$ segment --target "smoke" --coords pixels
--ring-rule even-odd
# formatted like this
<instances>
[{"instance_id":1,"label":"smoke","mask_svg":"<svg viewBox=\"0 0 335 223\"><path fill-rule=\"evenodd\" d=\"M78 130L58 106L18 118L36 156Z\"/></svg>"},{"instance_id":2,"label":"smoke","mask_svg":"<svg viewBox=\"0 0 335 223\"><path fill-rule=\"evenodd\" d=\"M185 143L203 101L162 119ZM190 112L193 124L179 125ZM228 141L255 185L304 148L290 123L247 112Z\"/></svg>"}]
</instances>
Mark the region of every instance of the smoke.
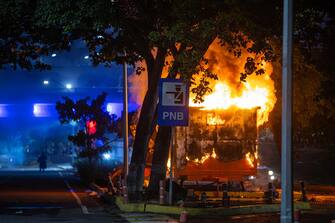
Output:
<instances>
[{"instance_id":1,"label":"smoke","mask_svg":"<svg viewBox=\"0 0 335 223\"><path fill-rule=\"evenodd\" d=\"M143 60L144 61L139 61L135 64L135 68L134 71L128 79L130 96L130 101L137 104L138 105L142 105L148 86L148 80L147 67L145 61ZM142 70L140 74L136 74L136 70L142 68L145 70Z\"/></svg>"},{"instance_id":2,"label":"smoke","mask_svg":"<svg viewBox=\"0 0 335 223\"><path fill-rule=\"evenodd\" d=\"M143 61L138 61L136 62L134 71L128 79L130 96L130 101L135 103L138 105L142 105L144 98L148 88L148 79L147 66L145 60L141 60ZM165 58L165 65L163 68L161 76L162 78L166 78L168 75L168 71L170 67L173 60L173 56L169 55ZM155 48L154 47L151 51L153 57L156 58L157 53L157 49ZM141 70L140 74L139 74L135 71L140 70Z\"/></svg>"},{"instance_id":3,"label":"smoke","mask_svg":"<svg viewBox=\"0 0 335 223\"><path fill-rule=\"evenodd\" d=\"M209 69L214 73L218 75L218 80L224 82L234 87L235 93L241 92L242 85L240 81L240 74L243 70L241 68L241 58L236 58L218 43L218 40L215 40L210 46L208 50L205 55L209 62ZM211 86L212 90L216 82L212 81Z\"/></svg>"}]
</instances>

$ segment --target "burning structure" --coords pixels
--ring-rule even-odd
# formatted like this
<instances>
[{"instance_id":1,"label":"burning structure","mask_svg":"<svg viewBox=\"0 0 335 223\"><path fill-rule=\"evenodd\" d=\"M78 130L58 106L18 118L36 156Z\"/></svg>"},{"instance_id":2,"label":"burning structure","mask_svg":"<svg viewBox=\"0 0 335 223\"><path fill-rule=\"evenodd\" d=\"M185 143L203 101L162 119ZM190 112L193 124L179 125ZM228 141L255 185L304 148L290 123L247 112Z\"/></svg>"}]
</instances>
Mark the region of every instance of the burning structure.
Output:
<instances>
[{"instance_id":1,"label":"burning structure","mask_svg":"<svg viewBox=\"0 0 335 223\"><path fill-rule=\"evenodd\" d=\"M188 127L177 127L174 145L176 152L176 159L173 165L175 169L175 177L187 176L191 180L214 179L240 180L243 176L255 175L259 159L257 146L258 128L268 121L269 114L272 110L276 102L274 83L271 77L272 71L272 65L261 56L252 54L242 48L240 56L236 57L228 48L223 46L217 38L212 43L204 56L208 62L207 66L211 72L217 75L218 80L207 79L212 92L204 96L202 103L196 103L192 100L197 96L191 93L190 97L190 119ZM131 86L130 91L137 97L132 100L142 103L145 93L146 75L134 75L130 78ZM245 72L245 63L251 57L265 72L261 75L248 75L246 82L240 80L241 73ZM200 83L201 74L194 77L193 83ZM168 68L166 66L161 77L166 77Z\"/></svg>"},{"instance_id":2,"label":"burning structure","mask_svg":"<svg viewBox=\"0 0 335 223\"><path fill-rule=\"evenodd\" d=\"M214 179L229 180L239 180L244 176L255 175L258 160L257 153L257 112L258 108L246 109L232 108L228 110L204 110L193 106L190 110L190 125L186 128L177 128L176 133L176 144L175 144L177 160L176 165L177 168L176 175L181 177L184 176L190 180L210 180Z\"/></svg>"},{"instance_id":3,"label":"burning structure","mask_svg":"<svg viewBox=\"0 0 335 223\"><path fill-rule=\"evenodd\" d=\"M256 175L257 167L259 162L258 147L258 128L268 121L269 114L272 110L276 101L274 84L271 78L272 66L261 58L254 58L264 69L265 73L261 75L252 75L248 77L247 82L240 82L240 74L244 68L244 63L248 58L254 56L247 52L243 52L242 56L237 58L220 45L218 41L214 41L209 48L205 56L209 62L210 69L218 75L218 80L214 80L210 82L210 86L213 91L204 97L204 101L199 104L193 102L194 95L190 94L190 119L188 128L178 127L176 131L175 150L176 148L175 176L180 177L184 176L190 180L211 180L215 179L228 180L241 180L246 176Z\"/></svg>"}]
</instances>

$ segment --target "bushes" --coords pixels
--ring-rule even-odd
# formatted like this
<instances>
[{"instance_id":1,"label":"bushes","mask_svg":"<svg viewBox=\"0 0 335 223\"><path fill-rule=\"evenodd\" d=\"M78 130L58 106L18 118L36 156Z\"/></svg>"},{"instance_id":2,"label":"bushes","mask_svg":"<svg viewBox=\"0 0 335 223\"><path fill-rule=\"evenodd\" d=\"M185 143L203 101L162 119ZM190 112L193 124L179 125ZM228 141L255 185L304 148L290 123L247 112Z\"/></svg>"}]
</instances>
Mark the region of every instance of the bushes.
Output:
<instances>
[{"instance_id":1,"label":"bushes","mask_svg":"<svg viewBox=\"0 0 335 223\"><path fill-rule=\"evenodd\" d=\"M78 158L76 162L75 161L75 166L79 175L80 179L85 183L88 184L94 182L95 182L102 186L107 185L108 181L108 173L112 171L117 165L120 165L120 163L116 161L111 160L105 161L99 158L92 158L91 161L87 158Z\"/></svg>"},{"instance_id":2,"label":"bushes","mask_svg":"<svg viewBox=\"0 0 335 223\"><path fill-rule=\"evenodd\" d=\"M87 184L95 181L95 178L97 170L95 162L93 161L90 162L88 158L78 158L75 164L76 168L80 178L84 183L88 183Z\"/></svg>"}]
</instances>

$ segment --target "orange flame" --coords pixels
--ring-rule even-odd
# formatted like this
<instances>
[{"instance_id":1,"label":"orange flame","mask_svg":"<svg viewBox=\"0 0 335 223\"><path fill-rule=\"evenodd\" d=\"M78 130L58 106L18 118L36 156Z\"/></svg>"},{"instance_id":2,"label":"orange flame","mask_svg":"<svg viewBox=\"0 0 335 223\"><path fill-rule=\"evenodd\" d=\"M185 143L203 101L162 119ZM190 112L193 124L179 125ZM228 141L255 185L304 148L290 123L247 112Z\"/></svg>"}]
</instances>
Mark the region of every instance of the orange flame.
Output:
<instances>
[{"instance_id":1,"label":"orange flame","mask_svg":"<svg viewBox=\"0 0 335 223\"><path fill-rule=\"evenodd\" d=\"M218 116L217 116L213 113L208 113L207 115L207 119L206 121L208 125L224 125L224 124L226 121L220 118L222 117Z\"/></svg>"},{"instance_id":2,"label":"orange flame","mask_svg":"<svg viewBox=\"0 0 335 223\"><path fill-rule=\"evenodd\" d=\"M249 75L246 82L240 82L240 73L244 71L244 63L247 57L252 57L252 54L244 51L241 57L237 58L229 53L229 51L219 44L218 40L215 40L211 45L205 55L205 58L208 58L209 62L209 69L217 75L219 80L211 80L209 85L213 91L209 94L204 96L204 102L199 104L193 102L195 95L190 94L190 106L201 107L205 110L211 110L228 109L232 107L237 107L243 109L247 109L258 108L257 125L259 126L268 121L269 114L272 110L276 101L274 85L274 81L271 79L272 65L259 59L259 62L265 71L265 73L261 75ZM220 120L210 120L212 121L216 121L220 122ZM200 80L197 78L196 82Z\"/></svg>"},{"instance_id":3,"label":"orange flame","mask_svg":"<svg viewBox=\"0 0 335 223\"><path fill-rule=\"evenodd\" d=\"M215 159L217 156L215 152L215 151L214 147L212 151L211 157Z\"/></svg>"},{"instance_id":4,"label":"orange flame","mask_svg":"<svg viewBox=\"0 0 335 223\"><path fill-rule=\"evenodd\" d=\"M246 159L250 167L255 167L255 163L258 167L259 165L258 152L257 151L253 153L255 154L253 154L249 152L245 155L245 159Z\"/></svg>"},{"instance_id":5,"label":"orange flame","mask_svg":"<svg viewBox=\"0 0 335 223\"><path fill-rule=\"evenodd\" d=\"M171 165L171 160L172 159L168 158L167 165L166 166L168 171L170 171Z\"/></svg>"},{"instance_id":6,"label":"orange flame","mask_svg":"<svg viewBox=\"0 0 335 223\"><path fill-rule=\"evenodd\" d=\"M215 149L214 147L211 153L205 153L200 159L196 158L197 159L192 160L187 156L186 155L186 160L189 161L193 161L193 162L198 164L202 164L207 160L210 158L216 159L217 157L215 150Z\"/></svg>"}]
</instances>

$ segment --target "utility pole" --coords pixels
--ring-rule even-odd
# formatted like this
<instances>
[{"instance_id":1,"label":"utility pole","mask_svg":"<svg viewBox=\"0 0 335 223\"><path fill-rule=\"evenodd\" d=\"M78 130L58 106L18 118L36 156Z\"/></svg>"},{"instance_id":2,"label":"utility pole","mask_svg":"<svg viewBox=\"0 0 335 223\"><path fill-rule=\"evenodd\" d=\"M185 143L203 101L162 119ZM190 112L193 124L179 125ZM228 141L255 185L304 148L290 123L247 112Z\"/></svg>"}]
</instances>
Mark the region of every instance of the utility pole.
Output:
<instances>
[{"instance_id":1,"label":"utility pole","mask_svg":"<svg viewBox=\"0 0 335 223\"><path fill-rule=\"evenodd\" d=\"M175 127L173 126L171 126L171 138L169 154L170 160L170 164L169 181L169 205L172 205L173 203L173 173L174 155L174 141Z\"/></svg>"},{"instance_id":2,"label":"utility pole","mask_svg":"<svg viewBox=\"0 0 335 223\"><path fill-rule=\"evenodd\" d=\"M128 87L127 74L127 70L126 53L124 53L125 59L123 65L123 94L124 99L123 106L123 126L124 150L124 182L125 186L127 184L128 168Z\"/></svg>"},{"instance_id":3,"label":"utility pole","mask_svg":"<svg viewBox=\"0 0 335 223\"><path fill-rule=\"evenodd\" d=\"M282 223L293 223L293 210L292 175L292 40L293 18L293 12L292 8L293 4L293 0L284 0L283 25L283 29L282 74L282 137L281 160L281 187L282 191L281 206L281 214L280 218Z\"/></svg>"}]
</instances>

